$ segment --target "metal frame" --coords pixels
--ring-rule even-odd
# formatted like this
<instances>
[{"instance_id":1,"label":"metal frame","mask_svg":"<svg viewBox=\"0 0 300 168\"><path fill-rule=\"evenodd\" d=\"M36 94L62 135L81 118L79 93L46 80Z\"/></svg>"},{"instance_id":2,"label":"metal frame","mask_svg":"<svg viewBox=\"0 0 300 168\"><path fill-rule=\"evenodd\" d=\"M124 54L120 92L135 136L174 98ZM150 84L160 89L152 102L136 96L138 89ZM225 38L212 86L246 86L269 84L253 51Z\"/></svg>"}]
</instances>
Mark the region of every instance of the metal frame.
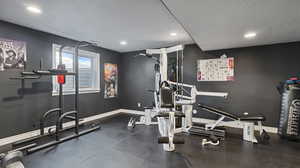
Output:
<instances>
[{"instance_id":1,"label":"metal frame","mask_svg":"<svg viewBox=\"0 0 300 168\"><path fill-rule=\"evenodd\" d=\"M50 147L64 142L78 137L94 131L100 129L100 126L95 126L89 129L79 132L79 107L79 65L78 58L79 58L78 54L79 48L84 47L91 46L95 46L94 44L87 42L83 41L77 43L75 47L75 66L74 64L75 72L73 73L69 73L63 70L51 70L45 71L39 70L31 72L22 72L21 77L22 83L26 78L26 76L29 76L31 80L33 76L37 79L44 75L74 75L75 79L75 90L74 107L74 111L64 112L63 107L63 84L59 84L59 93L58 108L50 110L43 114L40 121L40 135L35 137L24 140L13 144L14 146L19 145L37 140L43 137L47 136L44 131L45 120L47 116L54 113L58 113L58 116L55 127L55 141L50 142L42 145L31 148L27 150L28 154L32 153L36 151ZM63 119L67 119L75 121L75 126L68 128L63 128ZM59 137L59 134L65 131L70 129L74 129L75 134L62 138ZM59 66L62 62L62 53L63 49L68 46L64 45L60 47L59 54Z\"/></svg>"},{"instance_id":2,"label":"metal frame","mask_svg":"<svg viewBox=\"0 0 300 168\"><path fill-rule=\"evenodd\" d=\"M44 131L45 124L43 123L45 123L45 119L51 114L56 113L59 115L60 114L62 109L58 108L54 108L56 109L52 109L43 114L43 115L40 120L40 135L44 135L45 134Z\"/></svg>"},{"instance_id":3,"label":"metal frame","mask_svg":"<svg viewBox=\"0 0 300 168\"><path fill-rule=\"evenodd\" d=\"M160 104L160 99L158 103L158 112L165 111L169 112L169 117L158 117L158 123L160 135L163 137L168 137L168 139L169 139L167 144L163 144L163 149L166 151L174 151L175 149L175 144L173 143L174 135L177 133L176 128L175 121L175 117L174 112L175 114L175 109L161 109ZM159 61L160 59L160 68L161 82L169 80L167 78L168 62L168 58L167 53L177 52L177 64L176 68L178 69L178 51L183 51L184 47L183 45L178 45L171 47L167 48L155 49L148 49L147 48L146 53L151 55L154 54L159 54L160 56ZM177 70L177 80L179 75ZM176 102L174 102L175 107L176 106ZM183 54L182 56L182 61L183 59ZM183 69L183 67L180 68Z\"/></svg>"},{"instance_id":4,"label":"metal frame","mask_svg":"<svg viewBox=\"0 0 300 168\"><path fill-rule=\"evenodd\" d=\"M155 91L154 92L155 108L152 109L152 111L145 111L145 115L141 116L140 121L130 120L127 126L132 126L132 121L135 124L146 124L144 125L156 124L156 122L150 122L153 116L152 114L157 114L160 112L166 112L170 114L166 117L158 117L158 121L159 131L162 137L169 137L168 143L163 145L164 151L171 151L175 150L175 144L173 143L174 135L178 133L184 132L188 132L192 125L192 118L193 106L196 102L196 96L199 95L208 96L227 97L228 93L212 92L202 92L198 91L195 85L191 85L183 83L183 53L184 45L179 45L167 48L155 49L147 49L145 56L150 55L159 54L159 61L158 61L160 68L159 75L161 80L156 80ZM176 128L175 123L175 108L169 109L161 108L160 103L161 103L158 94L160 89L156 87L156 85L159 86L162 81L166 81L167 83L175 86L179 92L174 94L174 106L178 105L182 105L182 112L186 115L182 119L182 125L180 128ZM176 68L177 70L176 74L177 80L176 82L168 81L167 77L168 61L168 54L173 52L177 52L176 60L177 60ZM181 65L179 68L179 51L182 51L181 60ZM179 75L181 75L181 80L179 83ZM187 93L186 89L191 91ZM180 68L181 73L178 72ZM169 129L172 127L174 129Z\"/></svg>"}]
</instances>

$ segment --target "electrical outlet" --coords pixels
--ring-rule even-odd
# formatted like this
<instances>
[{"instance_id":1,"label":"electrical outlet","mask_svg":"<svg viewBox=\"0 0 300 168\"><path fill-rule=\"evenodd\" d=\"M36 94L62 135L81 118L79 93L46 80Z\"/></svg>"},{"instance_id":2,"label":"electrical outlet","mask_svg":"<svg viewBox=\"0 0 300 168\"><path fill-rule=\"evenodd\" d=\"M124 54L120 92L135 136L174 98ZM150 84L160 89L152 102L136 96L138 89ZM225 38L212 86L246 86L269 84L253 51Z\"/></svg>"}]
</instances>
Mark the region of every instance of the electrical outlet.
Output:
<instances>
[{"instance_id":1,"label":"electrical outlet","mask_svg":"<svg viewBox=\"0 0 300 168\"><path fill-rule=\"evenodd\" d=\"M141 107L141 103L139 101L137 104L138 107Z\"/></svg>"}]
</instances>

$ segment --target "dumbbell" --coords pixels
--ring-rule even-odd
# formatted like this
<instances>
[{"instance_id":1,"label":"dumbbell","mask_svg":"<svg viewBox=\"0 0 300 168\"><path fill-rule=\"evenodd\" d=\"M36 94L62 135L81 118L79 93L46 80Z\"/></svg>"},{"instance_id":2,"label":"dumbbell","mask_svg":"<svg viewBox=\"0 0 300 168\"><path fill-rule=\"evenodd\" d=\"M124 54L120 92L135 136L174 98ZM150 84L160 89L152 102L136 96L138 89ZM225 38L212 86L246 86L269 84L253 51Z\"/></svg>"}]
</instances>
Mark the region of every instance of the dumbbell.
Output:
<instances>
[{"instance_id":1,"label":"dumbbell","mask_svg":"<svg viewBox=\"0 0 300 168\"><path fill-rule=\"evenodd\" d=\"M21 151L13 151L15 152L11 152L5 155L2 160L2 168L24 168L23 161L22 162L23 154Z\"/></svg>"}]
</instances>

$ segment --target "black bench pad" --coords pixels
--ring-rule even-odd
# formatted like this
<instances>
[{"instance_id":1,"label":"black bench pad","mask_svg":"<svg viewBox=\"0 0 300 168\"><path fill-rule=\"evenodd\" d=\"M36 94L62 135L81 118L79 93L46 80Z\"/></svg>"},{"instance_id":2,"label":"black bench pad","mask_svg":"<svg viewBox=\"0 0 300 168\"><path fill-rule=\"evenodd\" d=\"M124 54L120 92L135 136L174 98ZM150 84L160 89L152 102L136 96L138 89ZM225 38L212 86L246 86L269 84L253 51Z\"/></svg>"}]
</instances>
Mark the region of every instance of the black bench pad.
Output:
<instances>
[{"instance_id":1,"label":"black bench pad","mask_svg":"<svg viewBox=\"0 0 300 168\"><path fill-rule=\"evenodd\" d=\"M263 116L252 116L240 117L226 112L215 108L213 107L207 106L202 104L198 104L198 108L199 107L210 112L215 113L215 114L224 116L233 120L248 121L264 121L267 119Z\"/></svg>"},{"instance_id":2,"label":"black bench pad","mask_svg":"<svg viewBox=\"0 0 300 168\"><path fill-rule=\"evenodd\" d=\"M239 119L238 117L234 115L221 110L217 109L213 107L207 106L202 104L198 104L198 108L199 107L210 112L214 113L218 115L222 115L227 117L233 120L239 120Z\"/></svg>"},{"instance_id":3,"label":"black bench pad","mask_svg":"<svg viewBox=\"0 0 300 168\"><path fill-rule=\"evenodd\" d=\"M264 121L267 119L263 116L250 116L248 117L240 117L239 120L242 121Z\"/></svg>"}]
</instances>

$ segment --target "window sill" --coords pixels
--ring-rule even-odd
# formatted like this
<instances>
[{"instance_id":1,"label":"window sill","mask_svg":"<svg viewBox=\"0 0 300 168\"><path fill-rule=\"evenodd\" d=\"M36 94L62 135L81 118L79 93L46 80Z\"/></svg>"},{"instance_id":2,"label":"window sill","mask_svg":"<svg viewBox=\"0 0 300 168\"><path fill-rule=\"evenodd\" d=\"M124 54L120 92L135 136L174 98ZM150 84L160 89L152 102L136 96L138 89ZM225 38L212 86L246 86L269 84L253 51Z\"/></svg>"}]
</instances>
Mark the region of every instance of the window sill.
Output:
<instances>
[{"instance_id":1,"label":"window sill","mask_svg":"<svg viewBox=\"0 0 300 168\"><path fill-rule=\"evenodd\" d=\"M98 93L101 91L99 90L83 90L79 91L79 94L87 94L94 93ZM75 91L65 91L64 90L63 95L75 95ZM52 92L52 96L57 96L60 94L57 92Z\"/></svg>"}]
</instances>

